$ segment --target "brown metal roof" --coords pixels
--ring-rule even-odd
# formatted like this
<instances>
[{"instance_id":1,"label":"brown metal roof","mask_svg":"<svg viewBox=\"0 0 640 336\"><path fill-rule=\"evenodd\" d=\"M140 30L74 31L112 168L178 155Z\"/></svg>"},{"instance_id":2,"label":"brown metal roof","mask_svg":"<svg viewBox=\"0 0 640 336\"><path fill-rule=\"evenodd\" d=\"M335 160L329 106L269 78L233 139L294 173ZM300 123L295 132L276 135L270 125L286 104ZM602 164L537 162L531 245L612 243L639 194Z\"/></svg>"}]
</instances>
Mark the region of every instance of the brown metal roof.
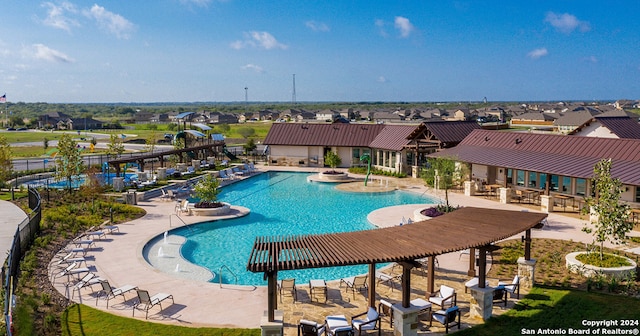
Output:
<instances>
[{"instance_id":1,"label":"brown metal roof","mask_svg":"<svg viewBox=\"0 0 640 336\"><path fill-rule=\"evenodd\" d=\"M416 129L416 125L385 125L378 135L369 145L370 148L397 151L401 150L409 143L408 136Z\"/></svg>"},{"instance_id":2,"label":"brown metal roof","mask_svg":"<svg viewBox=\"0 0 640 336\"><path fill-rule=\"evenodd\" d=\"M408 261L484 245L516 235L533 227L545 218L548 214L538 213L466 207L433 219L402 226L361 231L315 235L276 237L257 237L247 265L248 271L261 272L348 265Z\"/></svg>"},{"instance_id":3,"label":"brown metal roof","mask_svg":"<svg viewBox=\"0 0 640 336\"><path fill-rule=\"evenodd\" d=\"M640 125L637 120L626 116L616 117L611 117L597 116L596 120L600 122L603 126L607 128L613 133L620 138L633 139L640 139Z\"/></svg>"},{"instance_id":4,"label":"brown metal roof","mask_svg":"<svg viewBox=\"0 0 640 336\"><path fill-rule=\"evenodd\" d=\"M441 142L447 144L456 144L460 142L474 130L482 128L476 121L439 121L437 122L427 122L423 123L416 129L412 135L412 138L418 135L425 129L429 131Z\"/></svg>"},{"instance_id":5,"label":"brown metal roof","mask_svg":"<svg viewBox=\"0 0 640 336\"><path fill-rule=\"evenodd\" d=\"M593 174L593 167L599 160L611 158L613 162L611 174L625 184L640 185L640 171L637 167L640 162L640 140L586 137L513 132L502 132L486 130L475 130L457 146L429 155L435 157L453 157L464 162L539 172L581 178L590 178Z\"/></svg>"},{"instance_id":6,"label":"brown metal roof","mask_svg":"<svg viewBox=\"0 0 640 336\"><path fill-rule=\"evenodd\" d=\"M356 147L368 147L369 145L386 125L379 124L324 124L302 123L274 123L264 141L264 145L281 145L304 146L333 146Z\"/></svg>"}]
</instances>

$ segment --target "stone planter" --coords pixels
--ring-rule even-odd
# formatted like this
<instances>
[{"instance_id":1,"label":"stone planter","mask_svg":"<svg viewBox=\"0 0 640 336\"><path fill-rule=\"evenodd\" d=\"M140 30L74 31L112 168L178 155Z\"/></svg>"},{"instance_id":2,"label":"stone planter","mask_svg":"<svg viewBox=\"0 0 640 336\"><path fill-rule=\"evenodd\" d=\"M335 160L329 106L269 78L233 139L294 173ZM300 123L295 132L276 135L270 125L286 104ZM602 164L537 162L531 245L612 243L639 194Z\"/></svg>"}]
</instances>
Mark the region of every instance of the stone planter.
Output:
<instances>
[{"instance_id":1,"label":"stone planter","mask_svg":"<svg viewBox=\"0 0 640 336\"><path fill-rule=\"evenodd\" d=\"M433 217L426 216L421 213L423 211L429 208L431 208L435 206L436 205L431 205L423 208L421 208L414 210L413 216L413 220L417 222L431 219Z\"/></svg>"},{"instance_id":2,"label":"stone planter","mask_svg":"<svg viewBox=\"0 0 640 336\"><path fill-rule=\"evenodd\" d=\"M599 267L585 264L576 259L576 256L580 254L585 254L588 252L584 251L582 252L574 252L566 255L566 267L572 272L581 274L585 276L590 277L597 274L601 274L615 277L622 278L627 276L636 270L637 264L633 260L623 256L618 256L625 259L631 264L627 266L609 268Z\"/></svg>"},{"instance_id":3,"label":"stone planter","mask_svg":"<svg viewBox=\"0 0 640 336\"><path fill-rule=\"evenodd\" d=\"M225 203L224 202L222 207L212 208L190 208L190 212L192 215L199 216L220 216L228 214L231 208L229 203Z\"/></svg>"},{"instance_id":4,"label":"stone planter","mask_svg":"<svg viewBox=\"0 0 640 336\"><path fill-rule=\"evenodd\" d=\"M326 181L341 181L348 180L349 178L348 174L343 172L339 172L331 173L320 172L318 175L319 180Z\"/></svg>"}]
</instances>

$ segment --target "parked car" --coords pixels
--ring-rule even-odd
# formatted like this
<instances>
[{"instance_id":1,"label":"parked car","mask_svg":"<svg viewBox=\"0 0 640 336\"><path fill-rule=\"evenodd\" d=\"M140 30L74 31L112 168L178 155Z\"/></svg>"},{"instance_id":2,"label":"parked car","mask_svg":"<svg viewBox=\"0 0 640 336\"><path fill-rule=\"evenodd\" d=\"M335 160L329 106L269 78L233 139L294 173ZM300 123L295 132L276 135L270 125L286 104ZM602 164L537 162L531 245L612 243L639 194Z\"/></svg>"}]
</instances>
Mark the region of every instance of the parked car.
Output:
<instances>
[{"instance_id":1,"label":"parked car","mask_svg":"<svg viewBox=\"0 0 640 336\"><path fill-rule=\"evenodd\" d=\"M6 129L8 130L6 131L15 131L16 129L12 127L10 127Z\"/></svg>"},{"instance_id":2,"label":"parked car","mask_svg":"<svg viewBox=\"0 0 640 336\"><path fill-rule=\"evenodd\" d=\"M18 128L17 131L25 131L28 129L25 127L20 127L22 128Z\"/></svg>"}]
</instances>

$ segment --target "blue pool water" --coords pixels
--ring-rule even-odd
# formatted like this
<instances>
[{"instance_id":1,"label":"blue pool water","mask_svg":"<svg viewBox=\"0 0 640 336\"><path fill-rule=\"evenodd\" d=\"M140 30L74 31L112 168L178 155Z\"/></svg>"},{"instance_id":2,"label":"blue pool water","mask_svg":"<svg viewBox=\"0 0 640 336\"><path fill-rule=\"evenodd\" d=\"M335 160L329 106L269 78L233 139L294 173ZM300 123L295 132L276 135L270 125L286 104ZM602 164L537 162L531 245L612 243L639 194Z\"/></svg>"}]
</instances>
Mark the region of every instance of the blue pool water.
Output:
<instances>
[{"instance_id":1,"label":"blue pool water","mask_svg":"<svg viewBox=\"0 0 640 336\"><path fill-rule=\"evenodd\" d=\"M365 230L375 228L365 219L371 211L384 207L405 204L438 203L435 199L408 192L398 191L377 194L344 192L336 190L334 184L315 183L307 182L308 173L294 173L268 172L224 187L218 197L220 201L249 208L252 213L242 218L201 223L188 228L179 228L171 233L183 236L187 239L181 251L183 257L193 263L207 268L217 274L211 282L218 282L219 268L224 265L230 268L238 277L238 284L247 285L267 285L262 273L252 273L246 270L247 262L256 236L278 236L312 234ZM367 265L324 268L279 272L278 279L294 277L297 283L308 283L308 279L319 279L332 280L367 272ZM222 274L224 283L235 283L235 279L226 269Z\"/></svg>"}]
</instances>

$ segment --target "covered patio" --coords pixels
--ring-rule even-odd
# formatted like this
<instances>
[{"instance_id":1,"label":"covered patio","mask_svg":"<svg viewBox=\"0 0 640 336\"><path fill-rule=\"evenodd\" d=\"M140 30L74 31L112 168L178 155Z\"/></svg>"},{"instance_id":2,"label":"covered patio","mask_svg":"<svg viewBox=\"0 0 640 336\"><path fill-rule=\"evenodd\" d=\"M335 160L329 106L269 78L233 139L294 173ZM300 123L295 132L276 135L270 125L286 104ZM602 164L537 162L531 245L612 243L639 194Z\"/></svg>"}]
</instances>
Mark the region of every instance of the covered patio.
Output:
<instances>
[{"instance_id":1,"label":"covered patio","mask_svg":"<svg viewBox=\"0 0 640 336\"><path fill-rule=\"evenodd\" d=\"M525 283L532 281L535 264L530 258L531 229L540 223L547 215L538 213L466 207L436 218L408 225L372 230L330 234L287 237L257 237L246 268L253 272L263 272L268 282L268 301L267 318L269 322L275 322L275 312L277 308L277 271L310 268L369 264L368 285L368 305L375 308L376 289L375 264L395 262L402 266L401 291L401 303L394 305L395 327L396 332L403 335L416 335L416 330L412 322L417 316L410 304L411 282L411 269L420 265L416 260L427 258L427 294L434 293L435 257L446 253L470 249L470 255L475 255L475 249L479 249L478 272L478 285L471 288L472 294L477 302L473 310L484 320L492 315L490 305L487 313L486 300L491 301L492 290L485 289L486 252L492 249L492 243L524 232L525 247L522 263L523 269L519 270ZM470 258L468 276L475 276L475 258Z\"/></svg>"}]
</instances>

